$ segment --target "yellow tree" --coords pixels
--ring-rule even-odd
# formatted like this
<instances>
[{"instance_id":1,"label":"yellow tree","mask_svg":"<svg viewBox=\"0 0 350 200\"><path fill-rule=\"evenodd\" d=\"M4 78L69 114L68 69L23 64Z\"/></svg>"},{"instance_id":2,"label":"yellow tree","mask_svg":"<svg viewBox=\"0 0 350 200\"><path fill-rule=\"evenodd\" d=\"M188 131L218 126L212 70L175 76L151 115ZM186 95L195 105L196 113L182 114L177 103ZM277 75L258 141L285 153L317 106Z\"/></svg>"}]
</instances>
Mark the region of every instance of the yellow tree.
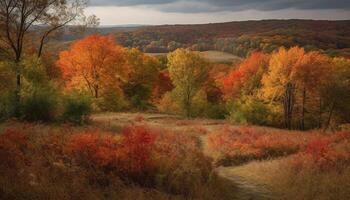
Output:
<instances>
[{"instance_id":1,"label":"yellow tree","mask_svg":"<svg viewBox=\"0 0 350 200\"><path fill-rule=\"evenodd\" d=\"M281 102L283 106L284 114L284 121L286 128L291 128L292 126L293 109L294 109L295 100L296 84L294 74L296 67L301 64L301 60L305 54L305 52L302 48L294 47L288 50L282 47L276 52L272 54L269 64L269 68L267 73L263 76L262 81L263 86L261 90L262 97L266 98L272 102L274 101Z\"/></svg>"},{"instance_id":2,"label":"yellow tree","mask_svg":"<svg viewBox=\"0 0 350 200\"><path fill-rule=\"evenodd\" d=\"M198 92L201 88L208 75L209 62L201 56L198 52L194 52L187 49L178 49L168 55L168 60L169 74L174 86L175 86L175 91L177 95L178 100L181 102L181 106L185 112L187 117L192 117L192 109L193 99Z\"/></svg>"},{"instance_id":3,"label":"yellow tree","mask_svg":"<svg viewBox=\"0 0 350 200\"><path fill-rule=\"evenodd\" d=\"M74 43L68 51L61 52L59 56L58 64L62 70L64 80L66 80L68 89L77 89L89 91L94 98L99 98L101 91L103 92L111 87L119 86L120 79L126 72L125 68L126 64L126 52L122 47L116 46L113 37L107 36L92 35Z\"/></svg>"}]
</instances>

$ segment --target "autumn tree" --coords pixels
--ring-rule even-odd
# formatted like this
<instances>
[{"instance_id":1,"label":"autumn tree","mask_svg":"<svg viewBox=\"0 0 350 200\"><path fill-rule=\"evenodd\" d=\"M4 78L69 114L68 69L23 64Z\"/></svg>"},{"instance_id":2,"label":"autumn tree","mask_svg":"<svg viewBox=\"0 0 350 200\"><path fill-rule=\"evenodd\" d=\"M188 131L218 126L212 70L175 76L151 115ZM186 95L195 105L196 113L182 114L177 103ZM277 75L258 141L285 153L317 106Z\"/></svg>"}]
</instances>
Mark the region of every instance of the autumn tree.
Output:
<instances>
[{"instance_id":1,"label":"autumn tree","mask_svg":"<svg viewBox=\"0 0 350 200\"><path fill-rule=\"evenodd\" d=\"M163 70L159 72L158 75L157 81L152 91L152 95L153 99L154 102L158 102L166 92L168 92L174 89L174 87L170 78L168 70Z\"/></svg>"},{"instance_id":2,"label":"autumn tree","mask_svg":"<svg viewBox=\"0 0 350 200\"><path fill-rule=\"evenodd\" d=\"M323 85L324 81L327 81L331 73L330 69L331 65L330 59L318 52L313 51L305 54L300 59L299 63L295 66L293 74L293 79L295 80L297 92L298 92L301 100L299 103L300 107L300 129L304 130L306 128L305 121L307 113L313 114L312 109L308 109L307 106L308 102L311 106L315 105L319 105L323 102L320 96L320 87ZM318 113L322 112L320 106L315 106L319 108Z\"/></svg>"},{"instance_id":3,"label":"autumn tree","mask_svg":"<svg viewBox=\"0 0 350 200\"><path fill-rule=\"evenodd\" d=\"M223 90L226 98L231 99L237 98L243 95L253 95L261 86L261 80L263 75L267 69L269 60L269 56L265 54L258 52L254 52L246 59L242 61L238 68L231 71L227 76L223 78Z\"/></svg>"},{"instance_id":4,"label":"autumn tree","mask_svg":"<svg viewBox=\"0 0 350 200\"><path fill-rule=\"evenodd\" d=\"M126 52L123 47L116 46L113 37L109 36L92 35L74 43L68 51L61 52L59 56L58 65L62 68L63 78L66 80L68 89L78 89L90 92L93 97L97 99L111 88L116 89L120 87L121 79L125 76L126 72L125 64L126 62Z\"/></svg>"},{"instance_id":5,"label":"autumn tree","mask_svg":"<svg viewBox=\"0 0 350 200\"><path fill-rule=\"evenodd\" d=\"M278 102L282 103L284 112L284 122L286 128L291 129L292 125L293 114L295 102L296 84L294 73L296 68L301 62L301 60L305 54L304 49L298 47L294 47L288 50L282 47L277 52L273 53L269 62L269 66L268 71L263 77L262 82L263 86L261 92L263 98L267 99L271 102Z\"/></svg>"},{"instance_id":6,"label":"autumn tree","mask_svg":"<svg viewBox=\"0 0 350 200\"><path fill-rule=\"evenodd\" d=\"M178 100L181 102L181 106L185 112L187 117L192 117L192 112L193 100L196 94L198 93L207 77L209 64L207 60L202 57L199 53L195 52L185 49L179 49L169 54L168 57L169 62L168 65L170 77L175 87L174 91L176 92Z\"/></svg>"},{"instance_id":7,"label":"autumn tree","mask_svg":"<svg viewBox=\"0 0 350 200\"><path fill-rule=\"evenodd\" d=\"M329 127L332 120L336 116L338 117L341 123L349 123L350 121L350 77L350 60L342 58L334 58L332 61L331 70L327 79L322 85L321 96L323 99L323 104L325 105L327 113L326 119L324 123L324 128L326 129Z\"/></svg>"},{"instance_id":8,"label":"autumn tree","mask_svg":"<svg viewBox=\"0 0 350 200\"><path fill-rule=\"evenodd\" d=\"M22 58L24 50L26 46L26 37L30 34L38 35L41 31L41 37L38 49L38 57L40 57L47 38L58 29L80 18L83 14L83 9L85 6L85 0L8 0L0 0L0 54L7 57L7 58L15 63L14 67L14 71L16 71L17 87L15 92L16 96L17 111L16 112L18 116L19 112L20 93L21 85L21 65L19 64ZM43 26L36 26L38 25L45 25Z\"/></svg>"},{"instance_id":9,"label":"autumn tree","mask_svg":"<svg viewBox=\"0 0 350 200\"><path fill-rule=\"evenodd\" d=\"M152 93L152 89L155 87L158 76L160 65L159 61L155 58L147 55L136 49L130 49L127 54L127 63L129 71L124 81L123 88L124 92L129 99L133 106L143 110L149 103Z\"/></svg>"}]
</instances>

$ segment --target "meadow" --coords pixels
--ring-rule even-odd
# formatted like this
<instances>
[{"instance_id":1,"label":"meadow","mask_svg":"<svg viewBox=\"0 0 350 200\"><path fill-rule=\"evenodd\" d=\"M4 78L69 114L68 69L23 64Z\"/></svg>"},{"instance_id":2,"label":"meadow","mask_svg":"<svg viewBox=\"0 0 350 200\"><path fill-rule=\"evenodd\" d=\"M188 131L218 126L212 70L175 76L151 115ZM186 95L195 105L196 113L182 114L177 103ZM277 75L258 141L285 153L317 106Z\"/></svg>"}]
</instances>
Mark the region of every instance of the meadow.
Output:
<instances>
[{"instance_id":1,"label":"meadow","mask_svg":"<svg viewBox=\"0 0 350 200\"><path fill-rule=\"evenodd\" d=\"M223 120L194 119L190 120L175 115L136 113L102 113L92 115L89 124L83 126L30 123L11 121L1 124L0 145L1 168L2 172L0 178L2 199L170 199L308 199L347 199L350 193L349 187L350 173L350 132L326 133L318 131L302 132L260 127L252 127L232 125ZM17 184L11 184L15 177Z\"/></svg>"}]
</instances>

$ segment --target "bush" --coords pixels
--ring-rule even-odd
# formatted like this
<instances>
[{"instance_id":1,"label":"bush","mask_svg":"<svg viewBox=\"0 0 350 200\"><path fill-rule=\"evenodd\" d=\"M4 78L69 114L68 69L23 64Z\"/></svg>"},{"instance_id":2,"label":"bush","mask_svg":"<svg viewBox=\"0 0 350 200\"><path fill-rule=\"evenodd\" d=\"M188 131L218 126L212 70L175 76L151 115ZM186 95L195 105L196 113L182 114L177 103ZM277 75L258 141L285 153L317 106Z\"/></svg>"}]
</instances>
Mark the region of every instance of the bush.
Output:
<instances>
[{"instance_id":1,"label":"bush","mask_svg":"<svg viewBox=\"0 0 350 200\"><path fill-rule=\"evenodd\" d=\"M143 110L147 109L150 105L149 101L151 97L152 92L150 86L143 84L133 84L129 83L124 86L124 90L125 94L128 98L130 102L133 107L139 109L139 110Z\"/></svg>"},{"instance_id":2,"label":"bush","mask_svg":"<svg viewBox=\"0 0 350 200\"><path fill-rule=\"evenodd\" d=\"M207 115L209 118L216 119L225 119L225 118L229 113L227 111L226 105L222 104L210 104L208 107L207 111Z\"/></svg>"},{"instance_id":3,"label":"bush","mask_svg":"<svg viewBox=\"0 0 350 200\"><path fill-rule=\"evenodd\" d=\"M21 114L23 119L29 121L40 121L47 122L55 120L57 110L58 106L58 93L53 87L49 86L42 87L40 86L32 86L27 93L23 95L23 101L21 107Z\"/></svg>"},{"instance_id":4,"label":"bush","mask_svg":"<svg viewBox=\"0 0 350 200\"><path fill-rule=\"evenodd\" d=\"M254 97L246 97L244 98L234 102L229 103L230 111L229 120L234 123L243 124L264 125L270 125L272 120L273 120L273 115L269 107L265 103L258 99Z\"/></svg>"},{"instance_id":5,"label":"bush","mask_svg":"<svg viewBox=\"0 0 350 200\"><path fill-rule=\"evenodd\" d=\"M0 121L5 120L9 118L14 115L15 107L14 101L15 103L14 93L3 91L1 95L0 93Z\"/></svg>"},{"instance_id":6,"label":"bush","mask_svg":"<svg viewBox=\"0 0 350 200\"><path fill-rule=\"evenodd\" d=\"M63 121L72 122L72 123L81 124L85 122L88 118L88 117L92 110L91 101L91 100L88 96L82 95L78 93L72 93L72 94L65 96L63 104L64 104L63 109L64 109L62 117Z\"/></svg>"},{"instance_id":7,"label":"bush","mask_svg":"<svg viewBox=\"0 0 350 200\"><path fill-rule=\"evenodd\" d=\"M106 111L117 112L121 111L125 108L126 108L128 104L123 95L121 91L118 90L120 89L115 89L112 91L108 91L103 94L101 98L95 99L94 106L93 105L94 110L101 111Z\"/></svg>"}]
</instances>

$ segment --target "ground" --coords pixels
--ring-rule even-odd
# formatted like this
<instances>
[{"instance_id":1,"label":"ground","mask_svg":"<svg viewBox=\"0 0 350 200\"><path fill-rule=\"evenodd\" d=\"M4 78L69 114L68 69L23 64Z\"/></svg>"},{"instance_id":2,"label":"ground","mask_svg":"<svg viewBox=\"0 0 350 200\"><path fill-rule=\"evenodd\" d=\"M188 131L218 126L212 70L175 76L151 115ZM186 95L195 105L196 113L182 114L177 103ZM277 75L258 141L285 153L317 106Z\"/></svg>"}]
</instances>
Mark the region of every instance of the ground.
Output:
<instances>
[{"instance_id":1,"label":"ground","mask_svg":"<svg viewBox=\"0 0 350 200\"><path fill-rule=\"evenodd\" d=\"M205 154L211 157L214 156L207 147L207 133L214 132L223 128L236 128L236 126L230 124L224 120L197 119L189 120L184 119L180 116L163 114L128 113L127 113L105 113L101 114L96 114L91 117L94 126L97 126L108 131L118 131L124 127L136 121L141 121L149 126L157 128L163 128L166 124L166 128L175 131L184 131L190 134L199 134L203 144L203 150ZM263 184L259 184L243 176L238 172L234 171L236 167L226 167L218 166L215 171L217 172L219 176L232 182L234 186L232 188L232 193L234 193L235 199L242 200L261 200L274 199L272 194Z\"/></svg>"}]
</instances>

